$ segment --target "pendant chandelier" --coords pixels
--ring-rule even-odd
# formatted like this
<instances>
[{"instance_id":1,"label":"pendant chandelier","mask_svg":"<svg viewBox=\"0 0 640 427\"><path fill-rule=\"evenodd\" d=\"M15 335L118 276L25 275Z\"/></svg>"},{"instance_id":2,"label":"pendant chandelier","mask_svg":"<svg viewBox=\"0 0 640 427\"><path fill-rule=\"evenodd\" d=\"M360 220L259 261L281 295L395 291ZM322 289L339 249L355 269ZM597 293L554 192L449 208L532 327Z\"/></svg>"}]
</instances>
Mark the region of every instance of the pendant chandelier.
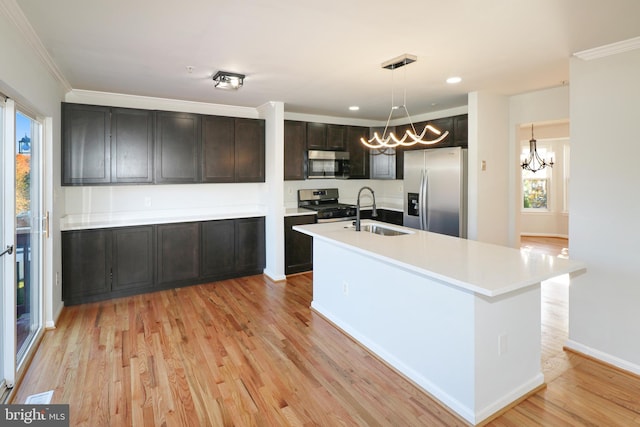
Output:
<instances>
[{"instance_id":1,"label":"pendant chandelier","mask_svg":"<svg viewBox=\"0 0 640 427\"><path fill-rule=\"evenodd\" d=\"M416 144L429 145L440 142L448 136L448 131L442 132L431 125L427 124L419 135L416 130L406 106L406 72L403 105L398 107L394 105L393 83L391 94L391 109L385 127L381 136L376 131L371 139L361 138L361 143L370 148L383 150L400 146L411 146ZM393 113L396 109L403 109L409 122L410 127L399 139L389 128L390 123ZM412 63L418 59L415 55L406 54L390 60L382 64L382 68L393 70ZM427 131L434 135L435 139L426 139Z\"/></svg>"},{"instance_id":2,"label":"pendant chandelier","mask_svg":"<svg viewBox=\"0 0 640 427\"><path fill-rule=\"evenodd\" d=\"M548 163L545 159L541 158L537 151L537 142L534 138L533 131L533 123L531 126L531 139L529 142L530 147L530 151L527 156L522 158L521 166L523 170L527 170L534 173L545 168L546 166L553 167L554 163L552 157Z\"/></svg>"}]
</instances>

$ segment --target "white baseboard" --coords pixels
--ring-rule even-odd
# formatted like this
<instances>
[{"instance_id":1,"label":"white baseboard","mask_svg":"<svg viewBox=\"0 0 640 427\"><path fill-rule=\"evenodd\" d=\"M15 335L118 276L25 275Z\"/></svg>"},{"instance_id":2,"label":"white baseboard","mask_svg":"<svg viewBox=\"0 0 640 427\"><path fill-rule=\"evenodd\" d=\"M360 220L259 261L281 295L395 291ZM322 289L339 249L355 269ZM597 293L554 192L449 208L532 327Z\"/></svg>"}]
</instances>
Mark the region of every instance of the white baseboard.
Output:
<instances>
[{"instance_id":1,"label":"white baseboard","mask_svg":"<svg viewBox=\"0 0 640 427\"><path fill-rule=\"evenodd\" d=\"M51 330L56 328L56 323L58 320L64 307L64 301L60 306L57 312L58 313L54 313L53 320L47 321L45 323L45 329L47 330Z\"/></svg>"},{"instance_id":2,"label":"white baseboard","mask_svg":"<svg viewBox=\"0 0 640 427\"><path fill-rule=\"evenodd\" d=\"M633 374L640 376L640 365L624 360L605 352L584 345L572 340L568 340L565 344L565 347L569 349L588 356Z\"/></svg>"},{"instance_id":3,"label":"white baseboard","mask_svg":"<svg viewBox=\"0 0 640 427\"><path fill-rule=\"evenodd\" d=\"M537 233L525 232L521 232L519 237L548 237L563 238L568 239L569 237L570 236L562 234L546 233Z\"/></svg>"},{"instance_id":4,"label":"white baseboard","mask_svg":"<svg viewBox=\"0 0 640 427\"><path fill-rule=\"evenodd\" d=\"M286 275L281 274L277 274L277 273L269 271L265 269L264 268L263 273L265 275L271 280L275 282L284 281L286 280Z\"/></svg>"}]
</instances>

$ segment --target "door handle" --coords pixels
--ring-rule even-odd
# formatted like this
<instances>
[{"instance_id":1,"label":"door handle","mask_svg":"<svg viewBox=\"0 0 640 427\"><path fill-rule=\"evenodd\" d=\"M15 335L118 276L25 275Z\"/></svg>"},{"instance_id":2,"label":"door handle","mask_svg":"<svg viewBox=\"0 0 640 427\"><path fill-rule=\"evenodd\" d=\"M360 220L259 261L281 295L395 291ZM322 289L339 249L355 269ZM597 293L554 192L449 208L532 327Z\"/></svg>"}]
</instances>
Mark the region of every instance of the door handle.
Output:
<instances>
[{"instance_id":1,"label":"door handle","mask_svg":"<svg viewBox=\"0 0 640 427\"><path fill-rule=\"evenodd\" d=\"M0 252L0 256L7 254L11 255L13 252L14 246L12 245L7 245L6 249L1 253Z\"/></svg>"}]
</instances>

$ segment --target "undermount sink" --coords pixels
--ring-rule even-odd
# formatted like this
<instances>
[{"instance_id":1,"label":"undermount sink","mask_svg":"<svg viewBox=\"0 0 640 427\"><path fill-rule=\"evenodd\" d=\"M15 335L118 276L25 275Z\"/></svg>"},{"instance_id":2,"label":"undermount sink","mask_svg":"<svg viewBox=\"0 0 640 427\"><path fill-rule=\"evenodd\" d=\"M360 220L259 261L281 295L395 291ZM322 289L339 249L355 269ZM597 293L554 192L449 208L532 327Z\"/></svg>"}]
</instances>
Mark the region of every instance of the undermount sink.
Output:
<instances>
[{"instance_id":1,"label":"undermount sink","mask_svg":"<svg viewBox=\"0 0 640 427\"><path fill-rule=\"evenodd\" d=\"M384 227L377 224L363 224L361 227L361 231L380 235L385 236L396 236L410 234L412 232L400 230L393 228Z\"/></svg>"}]
</instances>

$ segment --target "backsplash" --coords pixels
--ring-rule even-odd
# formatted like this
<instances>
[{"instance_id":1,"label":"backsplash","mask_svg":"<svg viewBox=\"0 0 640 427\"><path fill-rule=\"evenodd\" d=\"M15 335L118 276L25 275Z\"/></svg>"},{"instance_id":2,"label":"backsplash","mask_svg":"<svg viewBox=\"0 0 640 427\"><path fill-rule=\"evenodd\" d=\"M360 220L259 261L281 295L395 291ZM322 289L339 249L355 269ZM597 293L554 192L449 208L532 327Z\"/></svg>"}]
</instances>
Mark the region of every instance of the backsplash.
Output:
<instances>
[{"instance_id":1,"label":"backsplash","mask_svg":"<svg viewBox=\"0 0 640 427\"><path fill-rule=\"evenodd\" d=\"M375 191L376 201L378 206L382 207L402 209L403 203L403 180L351 180L329 179L320 179L316 180L292 181L284 181L284 200L285 208L293 208L297 207L297 189L320 188L338 188L339 192L339 201L343 203L355 204L359 189L364 186L369 186ZM366 193L367 199L362 202L369 205L368 193Z\"/></svg>"}]
</instances>

